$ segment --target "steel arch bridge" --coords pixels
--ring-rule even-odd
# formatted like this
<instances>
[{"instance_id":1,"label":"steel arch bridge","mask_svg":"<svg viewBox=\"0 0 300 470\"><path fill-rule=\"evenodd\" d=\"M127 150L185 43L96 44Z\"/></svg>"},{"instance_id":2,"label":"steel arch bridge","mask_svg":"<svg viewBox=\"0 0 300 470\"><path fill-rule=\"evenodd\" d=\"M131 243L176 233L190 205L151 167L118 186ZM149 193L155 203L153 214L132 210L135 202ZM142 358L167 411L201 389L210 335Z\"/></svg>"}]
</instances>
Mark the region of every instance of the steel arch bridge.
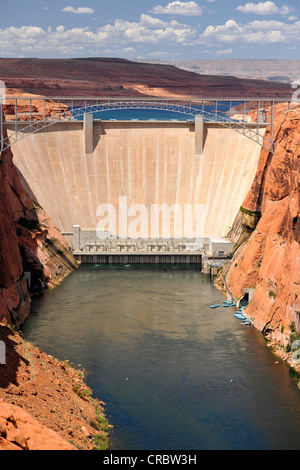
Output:
<instances>
[{"instance_id":1,"label":"steel arch bridge","mask_svg":"<svg viewBox=\"0 0 300 470\"><path fill-rule=\"evenodd\" d=\"M86 115L108 111L121 110L152 110L167 111L190 116L192 121L200 116L204 122L212 123L216 123L241 134L256 142L262 147L273 153L274 152L273 127L273 112L271 118L271 122L267 123L261 121L259 110L259 102L258 100L257 122L251 124L245 120L245 111L243 121L238 121L217 111L217 106L219 102L228 102L228 100L208 100L217 102L215 112L205 111L204 100L202 100L202 106L197 106L194 101L181 101L166 99L123 99L109 98L105 99L93 98L57 98L53 99L57 105L57 112L48 117L46 115L46 98L44 98L44 108L43 112L35 113L31 110L33 109L34 98L25 98L7 97L6 102L13 101L15 111L13 120L6 122L12 126L11 132L9 138L4 132L3 109L4 104L0 103L1 151L12 146L29 135L37 133L48 127L61 122L68 121L70 122L79 120ZM18 111L18 102L22 102L23 106L26 100L29 111L27 114L26 121L22 120ZM269 139L264 136L265 130L262 134L262 130L271 125L271 138ZM74 103L78 104L83 101L83 105L74 107ZM246 102L244 101L244 111Z\"/></svg>"}]
</instances>

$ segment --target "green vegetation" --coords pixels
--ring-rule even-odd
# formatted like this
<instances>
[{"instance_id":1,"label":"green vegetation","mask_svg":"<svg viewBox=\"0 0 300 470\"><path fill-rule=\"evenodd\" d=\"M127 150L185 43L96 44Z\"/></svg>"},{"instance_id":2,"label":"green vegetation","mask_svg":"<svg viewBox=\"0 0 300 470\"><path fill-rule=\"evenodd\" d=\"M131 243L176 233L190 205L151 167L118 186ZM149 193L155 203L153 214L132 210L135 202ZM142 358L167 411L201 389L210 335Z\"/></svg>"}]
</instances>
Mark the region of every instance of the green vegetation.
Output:
<instances>
[{"instance_id":1,"label":"green vegetation","mask_svg":"<svg viewBox=\"0 0 300 470\"><path fill-rule=\"evenodd\" d=\"M86 388L81 388L83 387L79 384L77 384L73 386L73 390L78 396L84 400L85 400L91 397L92 393L90 389Z\"/></svg>"},{"instance_id":2,"label":"green vegetation","mask_svg":"<svg viewBox=\"0 0 300 470\"><path fill-rule=\"evenodd\" d=\"M96 446L92 449L95 450L107 450L109 445L109 442L108 437L101 433L98 434L94 435L93 438L95 445Z\"/></svg>"},{"instance_id":3,"label":"green vegetation","mask_svg":"<svg viewBox=\"0 0 300 470\"><path fill-rule=\"evenodd\" d=\"M248 215L261 217L261 212L259 211L252 211L241 206L240 209L241 212L245 214L249 214Z\"/></svg>"},{"instance_id":4,"label":"green vegetation","mask_svg":"<svg viewBox=\"0 0 300 470\"><path fill-rule=\"evenodd\" d=\"M107 450L109 445L108 430L108 422L105 415L103 413L98 407L96 410L96 414L95 419L91 420L89 424L94 428L99 431L99 432L94 435L93 436L93 440L96 446L92 449L95 450Z\"/></svg>"},{"instance_id":5,"label":"green vegetation","mask_svg":"<svg viewBox=\"0 0 300 470\"><path fill-rule=\"evenodd\" d=\"M292 345L294 341L300 340L300 332L297 332L295 322L291 322L289 326L291 334L290 335L290 340L285 349L287 353L291 352L292 348Z\"/></svg>"},{"instance_id":6,"label":"green vegetation","mask_svg":"<svg viewBox=\"0 0 300 470\"><path fill-rule=\"evenodd\" d=\"M298 332L290 335L290 340L292 344L295 341L300 340L300 332Z\"/></svg>"},{"instance_id":7,"label":"green vegetation","mask_svg":"<svg viewBox=\"0 0 300 470\"><path fill-rule=\"evenodd\" d=\"M269 297L275 299L276 297L276 293L274 291L270 290L269 293Z\"/></svg>"},{"instance_id":8,"label":"green vegetation","mask_svg":"<svg viewBox=\"0 0 300 470\"><path fill-rule=\"evenodd\" d=\"M95 417L88 420L88 424L92 427L98 431L94 434L92 438L95 445L92 450L107 450L109 446L109 440L108 433L109 425L106 417L103 412L103 408L100 406L98 401L92 397L92 392L90 388L78 383L72 387L73 391L82 399L90 402L94 404L95 410ZM84 369L78 369L71 366L68 362L64 362L64 367L70 367L77 373L81 380L83 380L85 373Z\"/></svg>"}]
</instances>

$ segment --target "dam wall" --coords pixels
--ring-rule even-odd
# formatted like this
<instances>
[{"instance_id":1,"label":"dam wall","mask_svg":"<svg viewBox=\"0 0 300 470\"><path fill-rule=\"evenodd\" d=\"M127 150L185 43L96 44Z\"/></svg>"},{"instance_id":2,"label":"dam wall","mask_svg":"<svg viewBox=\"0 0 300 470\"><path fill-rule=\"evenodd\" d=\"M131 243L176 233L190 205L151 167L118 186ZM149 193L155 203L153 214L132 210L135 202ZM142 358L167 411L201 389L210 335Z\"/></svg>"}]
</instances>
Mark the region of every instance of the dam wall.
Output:
<instances>
[{"instance_id":1,"label":"dam wall","mask_svg":"<svg viewBox=\"0 0 300 470\"><path fill-rule=\"evenodd\" d=\"M81 121L56 123L13 144L14 162L27 190L49 214L63 233L72 233L74 224L86 229L95 229L100 220L97 210L99 205L110 204L119 212L120 195L127 198L128 207L137 204L150 208L153 204L179 205L180 207L201 205L203 212L203 237L225 237L253 181L261 148L259 144L233 130L216 123L206 123L201 129L203 143L199 152L199 134L195 133L195 121L96 121L86 124ZM176 225L174 221L170 236L176 236ZM13 124L8 124L8 133L14 132ZM140 236L151 236L149 223L148 231ZM127 225L132 221L132 214L128 214Z\"/></svg>"}]
</instances>

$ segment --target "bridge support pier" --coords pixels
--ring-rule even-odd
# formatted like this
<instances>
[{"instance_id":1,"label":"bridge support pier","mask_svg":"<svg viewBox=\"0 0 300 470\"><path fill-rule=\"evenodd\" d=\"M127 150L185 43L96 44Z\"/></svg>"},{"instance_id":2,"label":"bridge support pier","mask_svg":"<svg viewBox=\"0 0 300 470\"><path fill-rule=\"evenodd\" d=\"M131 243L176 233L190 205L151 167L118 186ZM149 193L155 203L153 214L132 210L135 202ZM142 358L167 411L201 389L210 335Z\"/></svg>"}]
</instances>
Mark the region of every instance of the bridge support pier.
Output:
<instances>
[{"instance_id":1,"label":"bridge support pier","mask_svg":"<svg viewBox=\"0 0 300 470\"><path fill-rule=\"evenodd\" d=\"M195 152L196 156L197 154L202 155L204 146L205 128L204 120L203 116L199 115L195 116Z\"/></svg>"},{"instance_id":2,"label":"bridge support pier","mask_svg":"<svg viewBox=\"0 0 300 470\"><path fill-rule=\"evenodd\" d=\"M94 149L93 146L93 115L92 113L90 114L84 114L84 132L85 150L85 154L92 154Z\"/></svg>"}]
</instances>

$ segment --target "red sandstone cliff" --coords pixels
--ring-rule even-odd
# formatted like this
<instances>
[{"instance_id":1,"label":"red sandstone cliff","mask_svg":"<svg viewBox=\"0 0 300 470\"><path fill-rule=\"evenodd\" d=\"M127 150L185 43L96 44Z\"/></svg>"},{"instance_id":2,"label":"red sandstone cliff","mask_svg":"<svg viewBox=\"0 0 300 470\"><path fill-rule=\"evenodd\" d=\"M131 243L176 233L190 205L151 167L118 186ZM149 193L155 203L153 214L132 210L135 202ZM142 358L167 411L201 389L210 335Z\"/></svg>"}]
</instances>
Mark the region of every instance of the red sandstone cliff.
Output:
<instances>
[{"instance_id":1,"label":"red sandstone cliff","mask_svg":"<svg viewBox=\"0 0 300 470\"><path fill-rule=\"evenodd\" d=\"M47 428L34 419L30 414L20 408L13 405L10 405L0 400L0 449L3 450L60 450L76 450L76 447L66 441L55 432Z\"/></svg>"},{"instance_id":2,"label":"red sandstone cliff","mask_svg":"<svg viewBox=\"0 0 300 470\"><path fill-rule=\"evenodd\" d=\"M22 185L20 177L13 163L13 157L10 147L1 154L0 161L0 320L5 319L9 324L14 323L19 326L29 314L30 298L24 272L30 273L31 287L39 287L54 286L76 267L76 262L66 242L53 222L38 204L28 194Z\"/></svg>"},{"instance_id":3,"label":"red sandstone cliff","mask_svg":"<svg viewBox=\"0 0 300 470\"><path fill-rule=\"evenodd\" d=\"M264 332L271 332L273 338L287 344L291 331L291 325L295 325L296 331L300 331L300 188L300 108L285 112L279 107L276 111L274 134L276 143L274 155L262 148L256 176L229 235L237 243L235 255L227 276L228 287L236 298L242 298L244 288L255 288L254 296L246 311L257 328ZM266 137L271 132L269 128Z\"/></svg>"},{"instance_id":4,"label":"red sandstone cliff","mask_svg":"<svg viewBox=\"0 0 300 470\"><path fill-rule=\"evenodd\" d=\"M18 121L29 121L31 115L31 120L35 121L39 120L60 114L61 117L70 117L69 108L63 103L58 104L58 103L50 99L44 100L44 97L40 95L24 93L23 90L13 89L7 89L6 92L12 99L6 100L3 106L3 111L7 121L15 119L16 104L14 96L18 97L35 99L30 104L29 99L24 101L19 99L17 102L17 111Z\"/></svg>"}]
</instances>

